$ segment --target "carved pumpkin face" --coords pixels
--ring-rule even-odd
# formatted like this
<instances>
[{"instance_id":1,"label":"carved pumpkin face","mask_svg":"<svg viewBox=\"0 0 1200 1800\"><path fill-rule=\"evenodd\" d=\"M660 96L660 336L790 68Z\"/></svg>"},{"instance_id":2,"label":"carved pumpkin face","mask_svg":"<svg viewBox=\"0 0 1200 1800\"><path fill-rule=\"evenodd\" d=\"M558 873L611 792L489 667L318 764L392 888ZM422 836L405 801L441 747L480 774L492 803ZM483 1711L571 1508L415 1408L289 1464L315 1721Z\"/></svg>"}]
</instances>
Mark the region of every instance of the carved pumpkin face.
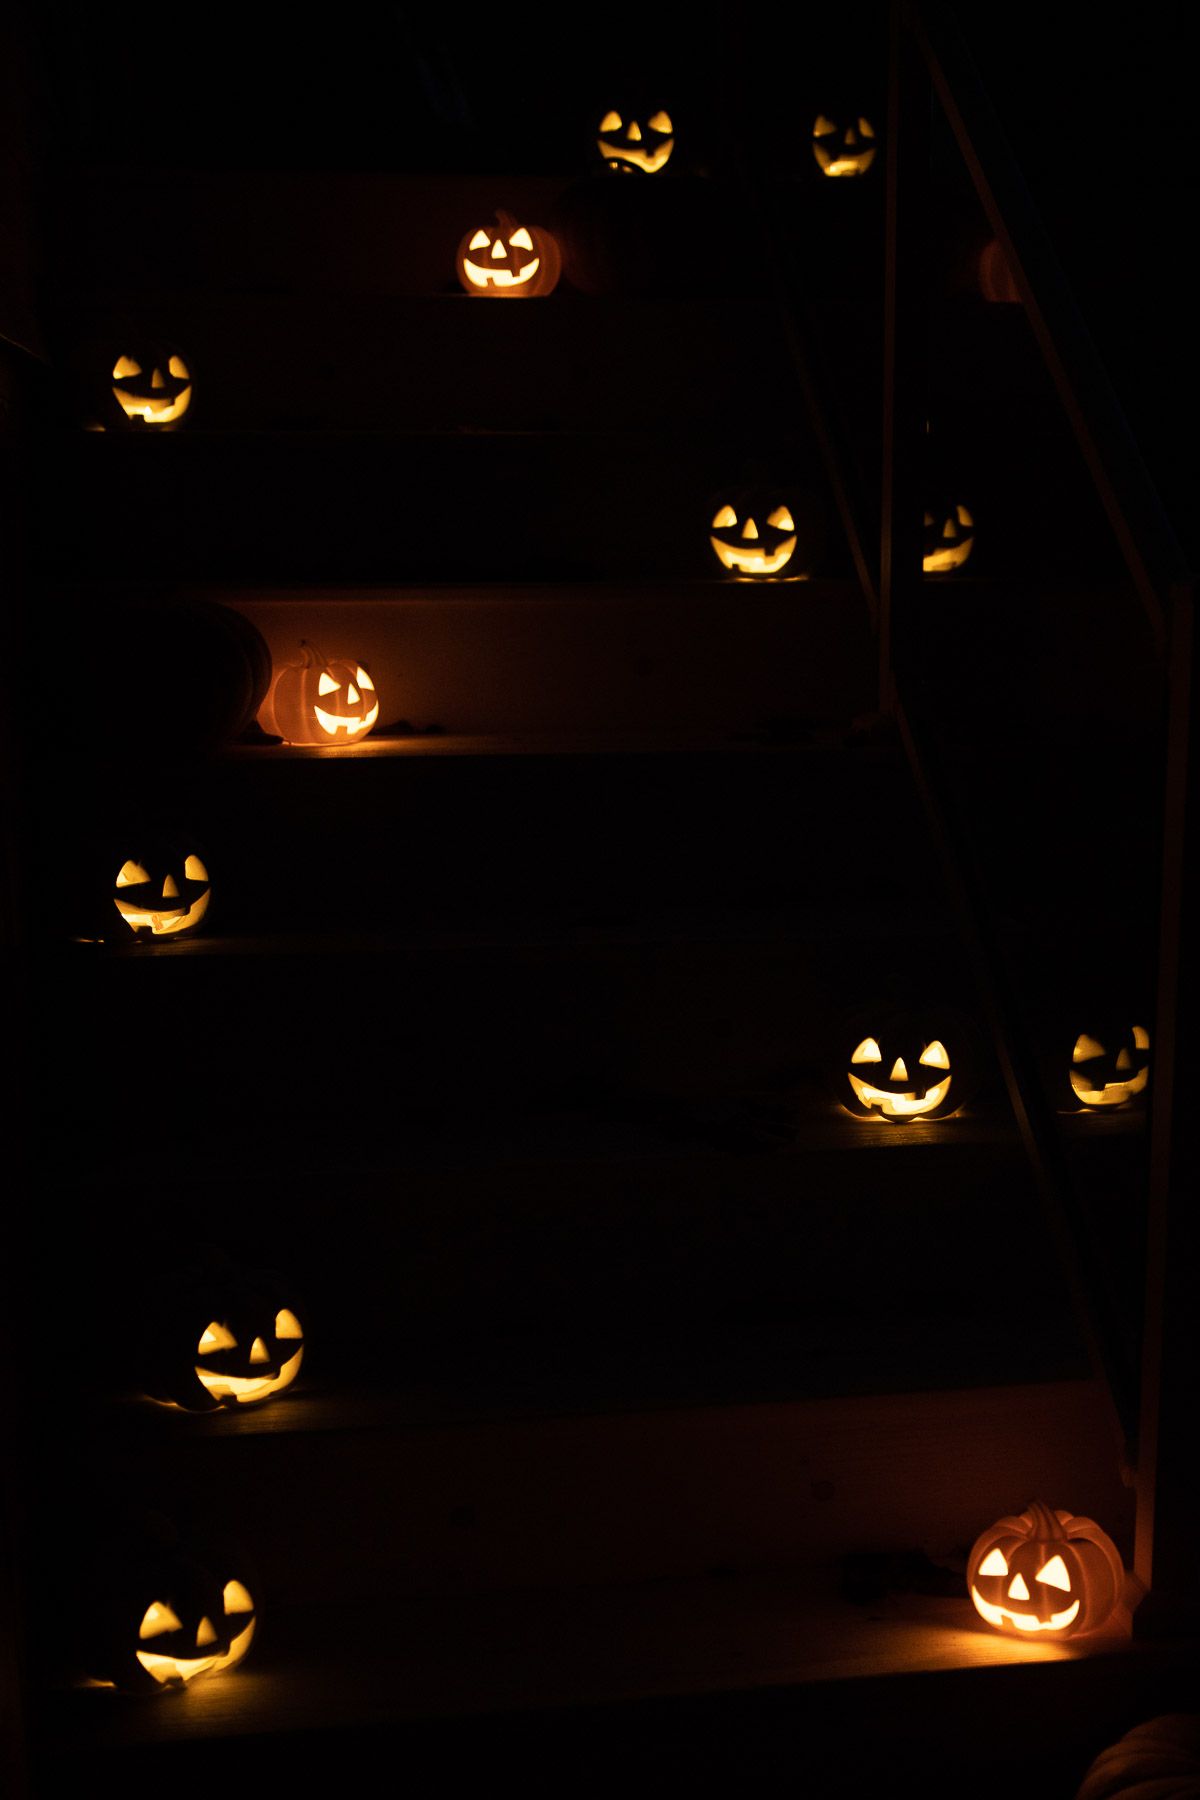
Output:
<instances>
[{"instance_id":1,"label":"carved pumpkin face","mask_svg":"<svg viewBox=\"0 0 1200 1800\"><path fill-rule=\"evenodd\" d=\"M875 129L868 118L861 115L841 123L824 113L818 115L813 128L813 151L815 159L825 175L832 178L855 177L865 174L875 160L877 146Z\"/></svg>"},{"instance_id":2,"label":"carved pumpkin face","mask_svg":"<svg viewBox=\"0 0 1200 1800\"><path fill-rule=\"evenodd\" d=\"M154 1683L165 1688L180 1688L199 1676L234 1667L246 1656L255 1632L255 1605L247 1586L235 1577L224 1582L218 1593L204 1580L179 1580L171 1593L151 1600L140 1620L136 1661Z\"/></svg>"},{"instance_id":3,"label":"carved pumpkin face","mask_svg":"<svg viewBox=\"0 0 1200 1800\"><path fill-rule=\"evenodd\" d=\"M192 375L190 366L182 355L163 346L146 343L139 350L117 354L112 367L112 395L121 414L131 425L152 427L159 430L175 428L189 409L192 396Z\"/></svg>"},{"instance_id":4,"label":"carved pumpkin face","mask_svg":"<svg viewBox=\"0 0 1200 1800\"><path fill-rule=\"evenodd\" d=\"M558 244L552 234L539 227L526 227L501 211L495 227L481 227L466 235L460 243L456 263L459 281L468 293L493 297L517 298L547 295L557 285L562 264Z\"/></svg>"},{"instance_id":5,"label":"carved pumpkin face","mask_svg":"<svg viewBox=\"0 0 1200 1800\"><path fill-rule=\"evenodd\" d=\"M263 729L290 744L337 747L355 743L367 735L378 720L379 704L374 682L365 667L353 659L326 659L309 644L302 644L300 658L277 668L258 717Z\"/></svg>"},{"instance_id":6,"label":"carved pumpkin face","mask_svg":"<svg viewBox=\"0 0 1200 1800\"><path fill-rule=\"evenodd\" d=\"M954 1075L948 1045L941 1037L893 1030L860 1038L852 1049L844 1082L849 1086L849 1098L843 1089L843 1103L856 1114L881 1118L893 1123L946 1115L962 1103L953 1092Z\"/></svg>"},{"instance_id":7,"label":"carved pumpkin face","mask_svg":"<svg viewBox=\"0 0 1200 1800\"><path fill-rule=\"evenodd\" d=\"M220 1404L233 1407L261 1403L290 1385L298 1375L303 1357L303 1329L295 1313L287 1307L278 1309L269 1323L256 1321L243 1310L230 1318L210 1320L196 1345L194 1374L206 1393Z\"/></svg>"},{"instance_id":8,"label":"carved pumpkin face","mask_svg":"<svg viewBox=\"0 0 1200 1800\"><path fill-rule=\"evenodd\" d=\"M957 505L925 511L922 566L925 573L948 573L960 568L971 555L974 542L974 517L964 505Z\"/></svg>"},{"instance_id":9,"label":"carved pumpkin face","mask_svg":"<svg viewBox=\"0 0 1200 1800\"><path fill-rule=\"evenodd\" d=\"M1016 1635L1051 1634L1074 1637L1094 1630L1106 1623L1122 1594L1125 1570L1115 1545L1094 1521L1034 1502L1022 1515L1002 1518L979 1537L968 1558L967 1582L971 1598L981 1617L998 1631Z\"/></svg>"},{"instance_id":10,"label":"carved pumpkin face","mask_svg":"<svg viewBox=\"0 0 1200 1800\"><path fill-rule=\"evenodd\" d=\"M149 845L141 854L124 859L116 874L113 903L128 929L140 938L177 938L198 930L209 907L210 885L207 866L197 851L182 852L169 844Z\"/></svg>"},{"instance_id":11,"label":"carved pumpkin face","mask_svg":"<svg viewBox=\"0 0 1200 1800\"><path fill-rule=\"evenodd\" d=\"M657 173L665 167L674 149L674 127L670 114L660 108L641 118L611 110L605 113L598 126L597 148L607 167L615 173Z\"/></svg>"},{"instance_id":12,"label":"carved pumpkin face","mask_svg":"<svg viewBox=\"0 0 1200 1800\"><path fill-rule=\"evenodd\" d=\"M1122 1029L1107 1027L1100 1034L1082 1033L1075 1039L1069 1083L1075 1096L1086 1108L1110 1108L1125 1105L1144 1092L1149 1082L1150 1034L1140 1025Z\"/></svg>"},{"instance_id":13,"label":"carved pumpkin face","mask_svg":"<svg viewBox=\"0 0 1200 1800\"><path fill-rule=\"evenodd\" d=\"M797 545L797 532L792 510L785 501L775 498L746 496L720 504L712 517L709 542L723 568L740 577L767 578L780 574L792 561Z\"/></svg>"}]
</instances>

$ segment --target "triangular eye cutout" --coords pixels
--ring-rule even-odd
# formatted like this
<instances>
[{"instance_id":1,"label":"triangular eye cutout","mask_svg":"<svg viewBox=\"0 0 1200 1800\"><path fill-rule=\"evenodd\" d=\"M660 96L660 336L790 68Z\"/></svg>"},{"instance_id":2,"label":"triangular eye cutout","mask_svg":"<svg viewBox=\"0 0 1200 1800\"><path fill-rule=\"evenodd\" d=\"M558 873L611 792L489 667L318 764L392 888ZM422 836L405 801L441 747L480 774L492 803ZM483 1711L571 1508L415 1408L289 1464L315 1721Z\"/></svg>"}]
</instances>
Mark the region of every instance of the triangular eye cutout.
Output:
<instances>
[{"instance_id":1,"label":"triangular eye cutout","mask_svg":"<svg viewBox=\"0 0 1200 1800\"><path fill-rule=\"evenodd\" d=\"M1072 1061L1076 1063L1105 1055L1105 1048L1099 1041L1086 1034L1082 1034L1077 1038L1074 1048Z\"/></svg>"},{"instance_id":2,"label":"triangular eye cutout","mask_svg":"<svg viewBox=\"0 0 1200 1800\"><path fill-rule=\"evenodd\" d=\"M824 136L834 133L837 129L835 123L822 114L816 120L813 129L813 136Z\"/></svg>"},{"instance_id":3,"label":"triangular eye cutout","mask_svg":"<svg viewBox=\"0 0 1200 1800\"><path fill-rule=\"evenodd\" d=\"M965 506L959 505L956 510L960 525L967 528L973 528L974 522L973 515Z\"/></svg>"},{"instance_id":4,"label":"triangular eye cutout","mask_svg":"<svg viewBox=\"0 0 1200 1800\"><path fill-rule=\"evenodd\" d=\"M143 1617L139 1630L139 1640L146 1640L163 1634L167 1632L181 1629L181 1621L173 1610L166 1603L156 1601L151 1603Z\"/></svg>"},{"instance_id":5,"label":"triangular eye cutout","mask_svg":"<svg viewBox=\"0 0 1200 1800\"><path fill-rule=\"evenodd\" d=\"M356 670L356 680L360 688L369 691L374 691L375 685L367 671L360 666Z\"/></svg>"},{"instance_id":6,"label":"triangular eye cutout","mask_svg":"<svg viewBox=\"0 0 1200 1800\"><path fill-rule=\"evenodd\" d=\"M233 1579L226 1583L223 1590L224 1609L226 1613L246 1613L254 1610L254 1602L246 1587L239 1580Z\"/></svg>"},{"instance_id":7,"label":"triangular eye cutout","mask_svg":"<svg viewBox=\"0 0 1200 1800\"><path fill-rule=\"evenodd\" d=\"M850 1060L852 1064L869 1063L878 1063L882 1061L882 1054L877 1041L873 1038L868 1038L861 1041L852 1054Z\"/></svg>"},{"instance_id":8,"label":"triangular eye cutout","mask_svg":"<svg viewBox=\"0 0 1200 1800\"><path fill-rule=\"evenodd\" d=\"M477 230L470 240L469 245L469 250L477 250L487 246L490 240L488 232L482 228Z\"/></svg>"},{"instance_id":9,"label":"triangular eye cutout","mask_svg":"<svg viewBox=\"0 0 1200 1800\"><path fill-rule=\"evenodd\" d=\"M722 506L713 519L712 524L713 529L729 529L737 525L737 515L733 507L727 504Z\"/></svg>"},{"instance_id":10,"label":"triangular eye cutout","mask_svg":"<svg viewBox=\"0 0 1200 1800\"><path fill-rule=\"evenodd\" d=\"M776 508L769 514L767 522L772 528L790 532L795 529L792 515L786 506L781 506Z\"/></svg>"},{"instance_id":11,"label":"triangular eye cutout","mask_svg":"<svg viewBox=\"0 0 1200 1800\"><path fill-rule=\"evenodd\" d=\"M207 869L201 858L193 853L188 855L185 861L185 876L190 880L207 882L209 878Z\"/></svg>"},{"instance_id":12,"label":"triangular eye cutout","mask_svg":"<svg viewBox=\"0 0 1200 1800\"><path fill-rule=\"evenodd\" d=\"M119 888L131 885L146 883L150 880L149 872L143 865L128 859L122 866L117 876L115 885Z\"/></svg>"},{"instance_id":13,"label":"triangular eye cutout","mask_svg":"<svg viewBox=\"0 0 1200 1800\"><path fill-rule=\"evenodd\" d=\"M998 1547L991 1550L980 1565L977 1573L982 1576L996 1577L1008 1575L1009 1570L1007 1561Z\"/></svg>"},{"instance_id":14,"label":"triangular eye cutout","mask_svg":"<svg viewBox=\"0 0 1200 1800\"><path fill-rule=\"evenodd\" d=\"M133 357L123 356L119 357L112 371L113 379L126 379L138 376L143 372L141 366Z\"/></svg>"},{"instance_id":15,"label":"triangular eye cutout","mask_svg":"<svg viewBox=\"0 0 1200 1800\"><path fill-rule=\"evenodd\" d=\"M667 112L660 110L650 117L647 122L650 129L658 133L669 135L673 130L672 120Z\"/></svg>"},{"instance_id":16,"label":"triangular eye cutout","mask_svg":"<svg viewBox=\"0 0 1200 1800\"><path fill-rule=\"evenodd\" d=\"M923 1049L919 1060L922 1065L933 1067L946 1071L950 1065L948 1055L940 1040L935 1040Z\"/></svg>"},{"instance_id":17,"label":"triangular eye cutout","mask_svg":"<svg viewBox=\"0 0 1200 1800\"><path fill-rule=\"evenodd\" d=\"M169 359L168 366L169 372L174 378L184 380L189 379L189 370L183 359L177 355L172 355Z\"/></svg>"},{"instance_id":18,"label":"triangular eye cutout","mask_svg":"<svg viewBox=\"0 0 1200 1800\"><path fill-rule=\"evenodd\" d=\"M622 126L622 119L620 113L609 110L600 122L598 129L604 133L612 133L620 130Z\"/></svg>"},{"instance_id":19,"label":"triangular eye cutout","mask_svg":"<svg viewBox=\"0 0 1200 1800\"><path fill-rule=\"evenodd\" d=\"M874 138L876 134L874 129L869 120L864 117L860 117L858 121L859 130L862 136L869 138Z\"/></svg>"},{"instance_id":20,"label":"triangular eye cutout","mask_svg":"<svg viewBox=\"0 0 1200 1800\"><path fill-rule=\"evenodd\" d=\"M521 227L510 236L509 241L510 246L530 251L533 247L532 239L528 229Z\"/></svg>"},{"instance_id":21,"label":"triangular eye cutout","mask_svg":"<svg viewBox=\"0 0 1200 1800\"><path fill-rule=\"evenodd\" d=\"M1135 1047L1141 1050L1148 1050L1150 1046L1149 1032L1139 1025L1133 1025L1132 1032Z\"/></svg>"},{"instance_id":22,"label":"triangular eye cutout","mask_svg":"<svg viewBox=\"0 0 1200 1800\"><path fill-rule=\"evenodd\" d=\"M334 679L328 672L322 671L319 677L318 686L319 695L323 696L333 692L339 691L341 684Z\"/></svg>"},{"instance_id":23,"label":"triangular eye cutout","mask_svg":"<svg viewBox=\"0 0 1200 1800\"><path fill-rule=\"evenodd\" d=\"M205 1354L218 1350L236 1348L237 1339L227 1326L217 1321L212 1321L206 1328L197 1345L197 1354Z\"/></svg>"},{"instance_id":24,"label":"triangular eye cutout","mask_svg":"<svg viewBox=\"0 0 1200 1800\"><path fill-rule=\"evenodd\" d=\"M1012 1599L1026 1601L1030 1598L1029 1590L1023 1577L1019 1572L1014 1578L1008 1589L1008 1597Z\"/></svg>"},{"instance_id":25,"label":"triangular eye cutout","mask_svg":"<svg viewBox=\"0 0 1200 1800\"><path fill-rule=\"evenodd\" d=\"M1039 1582L1052 1586L1065 1592L1071 1592L1071 1580L1061 1555L1055 1555L1037 1574L1036 1578Z\"/></svg>"},{"instance_id":26,"label":"triangular eye cutout","mask_svg":"<svg viewBox=\"0 0 1200 1800\"><path fill-rule=\"evenodd\" d=\"M303 1335L302 1327L297 1317L290 1309L284 1308L277 1312L275 1320L274 1331L277 1339L300 1339Z\"/></svg>"}]
</instances>

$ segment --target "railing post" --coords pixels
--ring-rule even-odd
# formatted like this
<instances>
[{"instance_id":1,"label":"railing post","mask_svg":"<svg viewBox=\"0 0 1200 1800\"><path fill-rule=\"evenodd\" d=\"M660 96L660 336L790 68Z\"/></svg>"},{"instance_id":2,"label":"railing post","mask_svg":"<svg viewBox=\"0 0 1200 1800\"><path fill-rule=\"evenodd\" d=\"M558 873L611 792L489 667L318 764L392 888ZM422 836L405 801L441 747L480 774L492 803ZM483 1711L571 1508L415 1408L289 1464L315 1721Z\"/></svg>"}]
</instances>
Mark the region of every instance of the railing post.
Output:
<instances>
[{"instance_id":1,"label":"railing post","mask_svg":"<svg viewBox=\"0 0 1200 1800\"><path fill-rule=\"evenodd\" d=\"M1189 1101L1200 1085L1200 1057L1192 1022L1199 1001L1194 932L1189 929L1197 905L1195 814L1197 735L1188 731L1195 655L1194 587L1181 585L1172 595L1157 998L1152 1105L1145 1300L1136 1489L1135 1573L1145 1597L1135 1616L1135 1630L1144 1637L1194 1632L1200 1611L1200 1556L1195 1549L1200 1460L1194 1444L1200 1396L1200 1307L1195 1290L1200 1263L1200 1171L1195 1120Z\"/></svg>"},{"instance_id":2,"label":"railing post","mask_svg":"<svg viewBox=\"0 0 1200 1800\"><path fill-rule=\"evenodd\" d=\"M881 711L891 712L894 703L893 676L907 649L906 630L911 620L910 592L920 578L923 499L921 481L926 415L926 357L928 333L923 249L929 150L930 79L911 32L907 0L892 0L890 24L889 83L886 160L886 218L884 328L883 447L881 498L879 685Z\"/></svg>"}]
</instances>

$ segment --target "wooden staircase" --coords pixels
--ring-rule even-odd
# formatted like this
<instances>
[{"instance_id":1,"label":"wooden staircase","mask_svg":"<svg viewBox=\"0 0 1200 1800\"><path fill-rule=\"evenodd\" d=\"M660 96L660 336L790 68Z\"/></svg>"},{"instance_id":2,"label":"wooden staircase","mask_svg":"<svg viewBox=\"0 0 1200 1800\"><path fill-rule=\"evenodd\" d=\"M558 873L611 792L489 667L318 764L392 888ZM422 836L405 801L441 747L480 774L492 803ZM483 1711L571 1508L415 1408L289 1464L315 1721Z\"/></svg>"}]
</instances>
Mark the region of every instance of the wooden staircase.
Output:
<instances>
[{"instance_id":1,"label":"wooden staircase","mask_svg":"<svg viewBox=\"0 0 1200 1800\"><path fill-rule=\"evenodd\" d=\"M26 869L60 866L59 841L140 809L187 823L212 863L211 931L190 941L118 952L30 932L29 990L56 996L34 1031L38 1204L15 1227L14 1342L40 1348L22 1361L20 1526L104 1495L222 1524L251 1546L263 1585L262 1631L246 1667L151 1705L69 1685L42 1643L35 1564L24 1575L30 1793L54 1800L96 1776L188 1794L270 1783L301 1792L373 1776L383 1755L417 1788L498 1771L570 1792L621 1773L849 1793L920 1770L930 1792L1064 1792L1099 1745L1185 1683L1185 1660L1132 1645L1128 1610L1085 1647L1010 1642L981 1629L961 1586L964 1552L983 1525L1039 1496L1100 1519L1131 1561L1134 1501L1113 1401L1071 1303L994 1047L982 1040L976 1095L954 1119L898 1129L852 1119L833 1098L837 1036L846 1013L900 986L981 1017L977 964L904 743L879 707L876 632L807 403L832 398L849 491L871 498L878 459L878 293L838 293L832 193L783 194L816 243L798 311L751 232L746 269L610 296L562 290L537 306L476 305L452 282L452 248L482 208L553 222L566 177L73 168L59 188L44 314L56 372L39 390L30 445L30 640L44 650L113 598L223 600L257 624L278 660L306 638L366 662L381 692L382 726L350 754L243 741L207 760L120 759L76 740L32 768L20 833ZM1134 981L1152 895L1120 885L1118 869L1153 854L1154 822L1106 833L1112 793L1072 790L1072 830L1044 794L1071 772L1081 728L1126 737L1132 784L1153 770L1159 679L1073 466L1059 486L1081 562L1037 512L1024 542L998 522L1063 454L1020 317L953 291L943 322L1003 393L1038 396L1027 442L970 432L981 551L969 575L927 585L916 626L948 817L993 886L994 924L1034 1021L1052 968L1073 1000L1092 945L1123 931ZM195 1417L145 1403L104 1343L133 1238L207 1242L295 1277L310 1340L301 1386L260 1411ZM1067 1155L1105 1248L1098 1280L1136 1358L1145 1138L1139 1114L1065 1124ZM705 543L712 496L749 465L782 469L825 520L808 580L722 581ZM84 430L96 357L132 317L151 322L195 357L195 415L174 435ZM861 183L846 261L857 283L881 276L881 198ZM1094 875L1084 948L1064 964L1061 909L1078 895L1080 853ZM695 183L660 184L666 239L695 217ZM714 231L740 194L733 177L711 183Z\"/></svg>"}]
</instances>

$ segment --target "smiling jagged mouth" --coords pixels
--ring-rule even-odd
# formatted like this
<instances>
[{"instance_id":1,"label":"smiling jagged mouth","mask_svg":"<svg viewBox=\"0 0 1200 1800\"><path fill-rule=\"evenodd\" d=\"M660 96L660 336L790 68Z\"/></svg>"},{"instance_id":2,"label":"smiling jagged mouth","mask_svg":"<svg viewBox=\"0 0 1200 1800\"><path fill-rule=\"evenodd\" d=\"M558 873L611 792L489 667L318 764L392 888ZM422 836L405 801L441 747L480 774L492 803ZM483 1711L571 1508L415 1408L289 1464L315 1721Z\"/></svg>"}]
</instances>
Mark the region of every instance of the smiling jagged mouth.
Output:
<instances>
[{"instance_id":1,"label":"smiling jagged mouth","mask_svg":"<svg viewBox=\"0 0 1200 1800\"><path fill-rule=\"evenodd\" d=\"M360 718L347 718L332 714L315 705L313 710L316 721L327 734L334 737L340 729L345 729L349 737L368 729L376 722L379 714L379 706L377 701L367 714Z\"/></svg>"},{"instance_id":2,"label":"smiling jagged mouth","mask_svg":"<svg viewBox=\"0 0 1200 1800\"><path fill-rule=\"evenodd\" d=\"M464 259L464 271L472 285L482 288L489 286L508 288L523 285L533 278L540 266L540 257L536 257L517 272L502 270L486 270Z\"/></svg>"},{"instance_id":3,"label":"smiling jagged mouth","mask_svg":"<svg viewBox=\"0 0 1200 1800\"><path fill-rule=\"evenodd\" d=\"M664 166L673 151L673 138L669 139L655 151L649 152L624 146L613 146L600 137L597 142L601 155L616 166L625 163L635 166L644 172L655 173Z\"/></svg>"},{"instance_id":4,"label":"smiling jagged mouth","mask_svg":"<svg viewBox=\"0 0 1200 1800\"><path fill-rule=\"evenodd\" d=\"M1148 1083L1149 1070L1147 1066L1126 1080L1105 1082L1099 1087L1087 1086L1072 1068L1070 1072L1070 1081L1075 1096L1087 1105L1094 1107L1119 1105L1144 1091Z\"/></svg>"},{"instance_id":5,"label":"smiling jagged mouth","mask_svg":"<svg viewBox=\"0 0 1200 1800\"><path fill-rule=\"evenodd\" d=\"M199 923L206 913L211 893L205 892L188 908L167 908L155 911L136 908L117 897L113 903L131 930L149 929L155 937L177 933Z\"/></svg>"},{"instance_id":6,"label":"smiling jagged mouth","mask_svg":"<svg viewBox=\"0 0 1200 1800\"><path fill-rule=\"evenodd\" d=\"M795 550L797 539L792 535L783 540L775 552L769 553L761 549L745 548L729 544L714 536L710 536L710 542L718 558L726 568L747 574L766 575L778 572L789 562Z\"/></svg>"},{"instance_id":7,"label":"smiling jagged mouth","mask_svg":"<svg viewBox=\"0 0 1200 1800\"><path fill-rule=\"evenodd\" d=\"M123 411L130 417L140 417L151 423L163 423L170 422L182 416L190 406L191 384L187 385L171 397L157 399L136 395L114 383L112 391Z\"/></svg>"},{"instance_id":8,"label":"smiling jagged mouth","mask_svg":"<svg viewBox=\"0 0 1200 1800\"><path fill-rule=\"evenodd\" d=\"M922 1093L911 1090L898 1093L880 1089L851 1074L847 1077L855 1094L861 1104L890 1118L907 1118L919 1116L935 1109L943 1103L950 1091L951 1079L949 1075Z\"/></svg>"},{"instance_id":9,"label":"smiling jagged mouth","mask_svg":"<svg viewBox=\"0 0 1200 1800\"><path fill-rule=\"evenodd\" d=\"M194 1371L201 1384L214 1399L233 1399L239 1404L250 1404L280 1391L293 1381L301 1365L304 1351L303 1346L282 1364L275 1376L242 1376L218 1374L194 1364Z\"/></svg>"},{"instance_id":10,"label":"smiling jagged mouth","mask_svg":"<svg viewBox=\"0 0 1200 1800\"><path fill-rule=\"evenodd\" d=\"M1021 1614L987 1601L979 1593L976 1587L972 1586L971 1591L972 1600L980 1614L988 1623L998 1628L1003 1628L1006 1619L1019 1631L1030 1633L1052 1631L1063 1631L1075 1621L1080 1609L1080 1602L1077 1598L1070 1607L1061 1612L1052 1614L1048 1620L1041 1620L1030 1614Z\"/></svg>"}]
</instances>

